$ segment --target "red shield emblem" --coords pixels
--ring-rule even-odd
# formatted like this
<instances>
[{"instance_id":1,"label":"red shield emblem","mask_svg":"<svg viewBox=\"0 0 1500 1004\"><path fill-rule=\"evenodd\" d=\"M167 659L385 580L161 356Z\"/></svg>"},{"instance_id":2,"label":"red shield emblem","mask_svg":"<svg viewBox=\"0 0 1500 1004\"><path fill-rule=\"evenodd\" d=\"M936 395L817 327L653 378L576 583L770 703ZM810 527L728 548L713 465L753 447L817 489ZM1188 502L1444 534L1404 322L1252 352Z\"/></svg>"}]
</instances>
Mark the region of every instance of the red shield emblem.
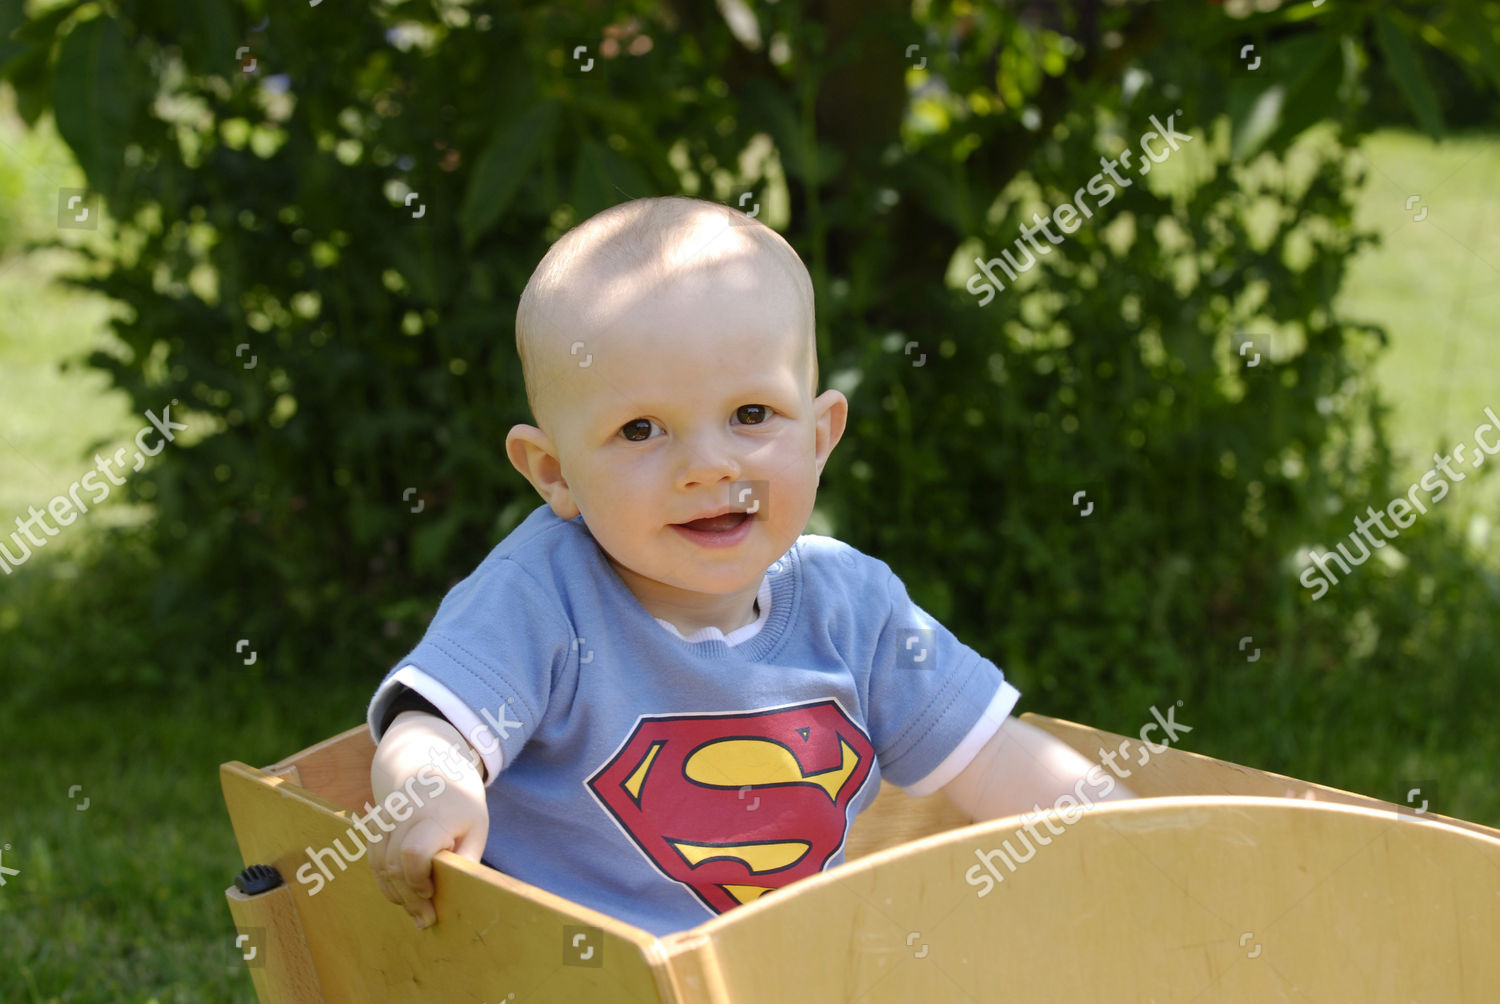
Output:
<instances>
[{"instance_id":1,"label":"red shield emblem","mask_svg":"<svg viewBox=\"0 0 1500 1004\"><path fill-rule=\"evenodd\" d=\"M592 792L654 864L669 877L687 886L716 914L821 870L844 843L848 805L867 779L874 753L870 740L831 699L792 708L745 714L642 717L621 750L587 782Z\"/></svg>"}]
</instances>

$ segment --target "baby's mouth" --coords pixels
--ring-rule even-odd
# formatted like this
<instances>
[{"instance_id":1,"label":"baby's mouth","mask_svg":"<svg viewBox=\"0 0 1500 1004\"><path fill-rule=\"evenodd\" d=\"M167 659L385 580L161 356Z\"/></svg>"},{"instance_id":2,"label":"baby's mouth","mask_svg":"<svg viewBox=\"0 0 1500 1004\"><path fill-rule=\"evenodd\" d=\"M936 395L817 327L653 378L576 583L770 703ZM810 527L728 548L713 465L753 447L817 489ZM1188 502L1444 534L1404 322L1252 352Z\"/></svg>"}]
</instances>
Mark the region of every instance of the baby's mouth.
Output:
<instances>
[{"instance_id":1,"label":"baby's mouth","mask_svg":"<svg viewBox=\"0 0 1500 1004\"><path fill-rule=\"evenodd\" d=\"M696 531L718 533L729 532L739 526L745 519L749 518L747 514L742 512L736 512L675 525Z\"/></svg>"}]
</instances>

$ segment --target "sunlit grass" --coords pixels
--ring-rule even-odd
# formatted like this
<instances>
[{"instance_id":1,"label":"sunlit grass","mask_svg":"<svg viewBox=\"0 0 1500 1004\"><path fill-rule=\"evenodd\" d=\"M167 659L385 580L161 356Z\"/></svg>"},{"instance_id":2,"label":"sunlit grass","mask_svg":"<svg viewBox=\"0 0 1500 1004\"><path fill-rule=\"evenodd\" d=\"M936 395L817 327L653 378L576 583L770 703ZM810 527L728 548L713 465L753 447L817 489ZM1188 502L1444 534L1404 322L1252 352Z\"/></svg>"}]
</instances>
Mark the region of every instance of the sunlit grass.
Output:
<instances>
[{"instance_id":1,"label":"sunlit grass","mask_svg":"<svg viewBox=\"0 0 1500 1004\"><path fill-rule=\"evenodd\" d=\"M14 113L13 95L7 87L0 87L0 525L9 525L32 506L43 508L93 467L94 452L113 453L142 423L130 417L128 396L110 388L106 374L83 367L82 358L95 348L118 343L106 325L112 308L104 298L53 283L52 278L78 267L79 257L60 250L26 252L25 244L61 236L70 243L100 241L99 232L58 228L59 189L84 187L82 174L46 119L30 134ZM48 544L48 549L67 549L70 538L92 523L131 522L144 516L115 495Z\"/></svg>"},{"instance_id":2,"label":"sunlit grass","mask_svg":"<svg viewBox=\"0 0 1500 1004\"><path fill-rule=\"evenodd\" d=\"M1493 136L1459 136L1439 144L1419 135L1386 130L1371 137L1361 147L1361 160L1368 170L1366 187L1357 205L1356 223L1380 233L1383 245L1354 260L1338 304L1343 313L1386 325L1392 342L1371 374L1392 405L1388 434L1399 454L1404 486L1434 467L1433 452L1449 455L1458 443L1469 443L1466 456L1473 454L1473 434L1488 406L1500 414L1500 207L1494 180L1500 176L1500 140ZM1469 475L1441 505L1463 523L1500 510L1500 479ZM1486 550L1493 568L1500 556L1493 541Z\"/></svg>"}]
</instances>

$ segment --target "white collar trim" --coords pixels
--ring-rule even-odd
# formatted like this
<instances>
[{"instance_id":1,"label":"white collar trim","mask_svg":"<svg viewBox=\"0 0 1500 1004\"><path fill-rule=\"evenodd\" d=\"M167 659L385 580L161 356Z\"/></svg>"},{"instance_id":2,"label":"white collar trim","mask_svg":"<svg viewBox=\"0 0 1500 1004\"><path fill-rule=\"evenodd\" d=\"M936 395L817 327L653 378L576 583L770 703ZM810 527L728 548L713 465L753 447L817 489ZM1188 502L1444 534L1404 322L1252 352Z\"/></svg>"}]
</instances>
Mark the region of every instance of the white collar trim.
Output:
<instances>
[{"instance_id":1,"label":"white collar trim","mask_svg":"<svg viewBox=\"0 0 1500 1004\"><path fill-rule=\"evenodd\" d=\"M661 626L677 637L689 643L712 640L721 640L730 647L743 643L758 634L768 619L771 605L771 591L769 575L765 575L757 595L759 614L755 621L733 631L726 635L716 626L706 626L696 631L691 636L684 636L675 625L661 618L654 618Z\"/></svg>"}]
</instances>

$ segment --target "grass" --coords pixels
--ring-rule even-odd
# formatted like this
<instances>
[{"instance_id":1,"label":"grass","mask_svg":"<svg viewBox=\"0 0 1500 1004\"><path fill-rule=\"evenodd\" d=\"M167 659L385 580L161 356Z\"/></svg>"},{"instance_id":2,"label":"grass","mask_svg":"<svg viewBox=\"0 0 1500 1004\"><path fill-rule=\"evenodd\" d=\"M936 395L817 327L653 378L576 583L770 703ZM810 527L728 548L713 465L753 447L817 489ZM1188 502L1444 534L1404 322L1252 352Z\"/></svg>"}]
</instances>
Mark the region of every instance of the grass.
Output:
<instances>
[{"instance_id":1,"label":"grass","mask_svg":"<svg viewBox=\"0 0 1500 1004\"><path fill-rule=\"evenodd\" d=\"M1392 341L1370 375L1393 406L1388 428L1408 485L1433 467L1433 453L1451 454L1454 445L1470 442L1487 406L1500 414L1500 340L1493 336L1500 327L1500 202L1494 198L1494 179L1500 175L1500 143L1492 136L1458 136L1439 144L1409 133L1381 132L1363 143L1360 159L1369 171L1355 222L1380 234L1383 246L1355 261L1338 304L1346 312L1387 325ZM1489 514L1500 510L1500 479L1489 477L1455 485L1451 498L1442 504L1471 528L1471 536L1494 564L1500 555L1488 532ZM1409 211L1405 206L1411 196L1418 198Z\"/></svg>"},{"instance_id":2,"label":"grass","mask_svg":"<svg viewBox=\"0 0 1500 1004\"><path fill-rule=\"evenodd\" d=\"M222 893L242 866L218 787L217 764L231 758L265 764L357 721L366 693L323 689L282 699L248 700L255 679L230 660L193 681L170 681L150 692L110 689L111 659L148 658L153 647L171 642L154 636L146 591L122 598L118 582L149 581L145 555L95 555L100 527L134 524L146 514L115 496L59 534L15 575L0 577L0 659L6 691L0 703L0 761L17 780L0 821L0 864L17 871L0 891L0 1000L11 1001L254 1002L245 967L232 965L233 929ZM47 283L74 257L62 252L19 254L22 243L55 234L58 188L83 186L81 174L47 124L31 135L10 115L8 90L0 98L0 388L0 516L7 525L31 505L44 505L92 467L92 454L125 445L143 423L102 373L64 364L114 342L106 326L110 308L104 300ZM49 666L51 673L13 676L12 666ZM68 239L99 239L89 231L65 231Z\"/></svg>"},{"instance_id":3,"label":"grass","mask_svg":"<svg viewBox=\"0 0 1500 1004\"><path fill-rule=\"evenodd\" d=\"M122 546L100 549L98 529L143 517L113 497L38 553L18 575L0 578L0 661L50 671L11 676L0 712L0 760L18 780L0 824L4 866L19 869L0 892L0 962L7 1001L252 1001L248 976L232 962L233 931L222 894L241 864L218 788L217 765L227 759L266 764L355 723L383 666L370 666L367 683L276 688L230 653L193 680L166 680L152 670L154 652L173 643L153 628L152 557ZM1489 180L1500 174L1500 139L1459 138L1438 147L1423 139L1387 131L1370 138L1362 153L1371 169L1358 220L1382 232L1384 244L1357 262L1340 302L1344 314L1383 322L1393 344L1371 374L1394 405L1389 429L1413 480L1430 466L1429 453L1469 439L1485 405L1500 407L1491 373L1500 372L1500 345L1487 335L1500 327L1500 213ZM98 373L58 364L110 343L105 302L46 284L65 263L65 254L18 255L20 242L56 234L57 188L82 186L81 177L49 128L29 136L10 118L0 97L0 426L0 520L46 503L92 466L87 457L125 442L142 423ZM1279 670L1246 666L1228 671L1213 703L1181 718L1260 765L1399 800L1395 778L1441 778L1438 810L1500 824L1500 794L1492 784L1500 739L1464 731L1475 715L1454 707L1433 720L1428 680L1410 678L1362 696L1359 708L1331 710L1317 680L1259 675ZM1444 512L1478 526L1500 498L1494 478L1458 488ZM1404 201L1413 193L1429 208L1426 221L1414 223ZM1419 730L1401 726L1419 710L1427 720ZM69 239L99 239L89 232L68 231Z\"/></svg>"},{"instance_id":4,"label":"grass","mask_svg":"<svg viewBox=\"0 0 1500 1004\"><path fill-rule=\"evenodd\" d=\"M13 101L7 88L0 91L0 280L0 412L0 513L24 514L29 505L43 505L91 468L93 453L123 445L141 423L131 420L127 395L110 389L106 374L82 368L80 362L90 351L116 343L106 327L111 310L107 299L49 283L76 256L60 251L20 253L26 243L59 236L75 244L100 242L101 232L57 228L59 189L84 187L83 175L47 120L29 135L13 111ZM117 523L142 517L117 503L100 510L100 519Z\"/></svg>"},{"instance_id":5,"label":"grass","mask_svg":"<svg viewBox=\"0 0 1500 1004\"><path fill-rule=\"evenodd\" d=\"M254 1002L247 970L232 964L233 929L223 894L241 865L218 785L217 764L231 758L266 764L333 731L328 724L354 725L362 695L330 693L257 703L219 700L208 686L184 686L152 694L79 696L64 704L42 686L27 701L9 701L0 717L7 766L22 777L3 821L4 865L19 870L0 891L0 940L6 1001ZM299 704L301 717L289 720L284 708Z\"/></svg>"}]
</instances>

